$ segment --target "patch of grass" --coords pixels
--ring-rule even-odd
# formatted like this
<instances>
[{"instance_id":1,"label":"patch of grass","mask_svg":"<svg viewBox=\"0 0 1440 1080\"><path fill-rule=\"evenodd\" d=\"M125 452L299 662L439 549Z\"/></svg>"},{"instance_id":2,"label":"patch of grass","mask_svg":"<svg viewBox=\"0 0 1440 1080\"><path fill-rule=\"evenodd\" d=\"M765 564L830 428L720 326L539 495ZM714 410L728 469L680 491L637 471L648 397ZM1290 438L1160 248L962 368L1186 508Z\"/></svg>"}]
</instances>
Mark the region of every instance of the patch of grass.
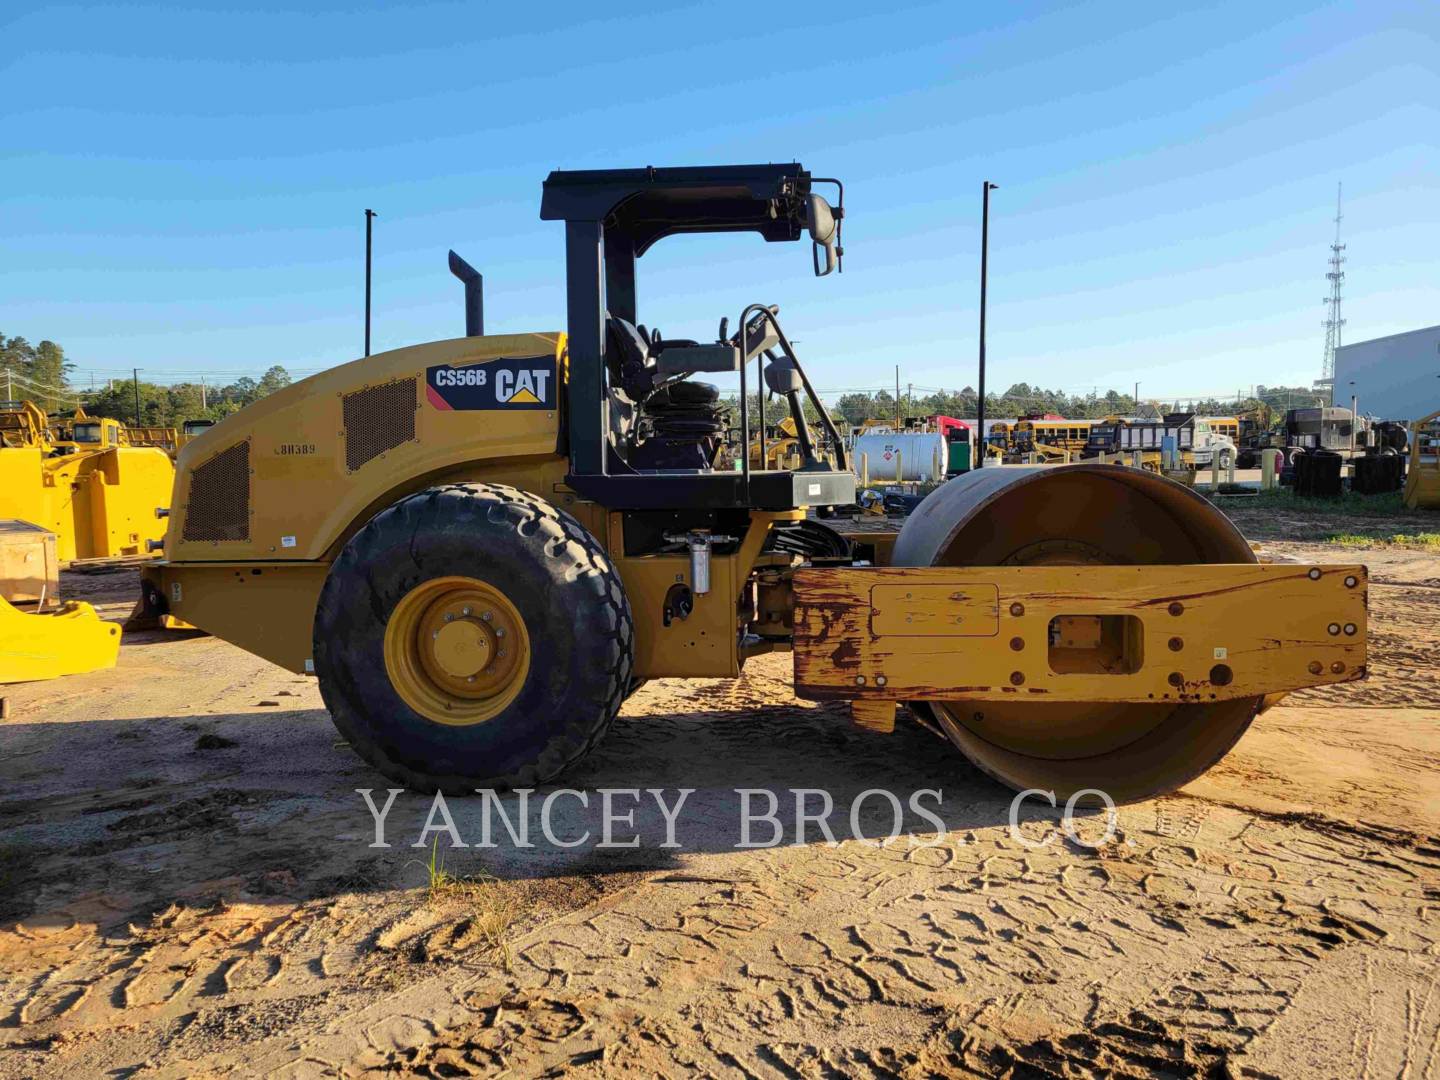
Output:
<instances>
[{"instance_id":1,"label":"patch of grass","mask_svg":"<svg viewBox=\"0 0 1440 1080\"><path fill-rule=\"evenodd\" d=\"M465 936L468 941L483 948L501 949L503 966L508 970L511 958L503 936L520 912L518 898L507 884L488 874L454 875L444 867L444 855L439 852L436 836L428 861L424 865L427 872L426 902L431 904L446 903L461 903L469 910L465 923Z\"/></svg>"},{"instance_id":2,"label":"patch of grass","mask_svg":"<svg viewBox=\"0 0 1440 1080\"><path fill-rule=\"evenodd\" d=\"M1295 495L1291 490L1282 488L1258 493L1243 506L1248 511L1259 509L1281 510L1291 515L1320 517L1342 515L1361 517L1397 517L1413 515L1414 511L1405 509L1401 492L1366 495L1347 492L1335 497L1303 497Z\"/></svg>"},{"instance_id":3,"label":"patch of grass","mask_svg":"<svg viewBox=\"0 0 1440 1080\"><path fill-rule=\"evenodd\" d=\"M1323 538L1324 542L1335 544L1344 547L1364 548L1373 547L1396 547L1419 550L1440 551L1440 533L1432 532L1408 533L1394 533L1387 535L1368 535L1350 532L1332 534Z\"/></svg>"},{"instance_id":4,"label":"patch of grass","mask_svg":"<svg viewBox=\"0 0 1440 1080\"><path fill-rule=\"evenodd\" d=\"M438 850L438 835L432 842L432 848L429 859L425 866L428 878L428 896L433 899L441 895L456 883L457 879L444 868L444 856Z\"/></svg>"}]
</instances>

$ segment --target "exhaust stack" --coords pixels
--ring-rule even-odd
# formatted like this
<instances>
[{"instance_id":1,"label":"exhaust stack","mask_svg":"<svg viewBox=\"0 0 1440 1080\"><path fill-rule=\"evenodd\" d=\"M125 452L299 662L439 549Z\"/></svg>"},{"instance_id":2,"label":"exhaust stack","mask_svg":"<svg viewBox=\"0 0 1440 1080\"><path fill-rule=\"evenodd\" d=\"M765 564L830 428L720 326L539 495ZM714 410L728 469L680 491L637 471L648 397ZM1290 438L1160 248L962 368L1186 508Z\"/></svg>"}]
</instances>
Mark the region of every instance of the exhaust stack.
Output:
<instances>
[{"instance_id":1,"label":"exhaust stack","mask_svg":"<svg viewBox=\"0 0 1440 1080\"><path fill-rule=\"evenodd\" d=\"M483 276L451 249L448 254L449 270L464 284L466 336L484 336L483 299Z\"/></svg>"}]
</instances>

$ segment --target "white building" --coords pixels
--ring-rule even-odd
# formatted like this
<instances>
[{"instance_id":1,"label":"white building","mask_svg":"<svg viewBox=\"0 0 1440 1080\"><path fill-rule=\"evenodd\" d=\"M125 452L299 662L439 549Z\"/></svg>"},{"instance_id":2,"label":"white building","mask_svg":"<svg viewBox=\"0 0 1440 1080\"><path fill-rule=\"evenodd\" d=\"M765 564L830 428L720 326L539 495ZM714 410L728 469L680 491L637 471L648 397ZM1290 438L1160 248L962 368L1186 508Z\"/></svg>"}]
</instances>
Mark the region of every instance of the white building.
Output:
<instances>
[{"instance_id":1,"label":"white building","mask_svg":"<svg viewBox=\"0 0 1440 1080\"><path fill-rule=\"evenodd\" d=\"M1359 413L1380 419L1410 420L1440 408L1440 325L1343 346L1336 350L1334 393L1334 405L1349 408L1352 396L1357 398Z\"/></svg>"}]
</instances>

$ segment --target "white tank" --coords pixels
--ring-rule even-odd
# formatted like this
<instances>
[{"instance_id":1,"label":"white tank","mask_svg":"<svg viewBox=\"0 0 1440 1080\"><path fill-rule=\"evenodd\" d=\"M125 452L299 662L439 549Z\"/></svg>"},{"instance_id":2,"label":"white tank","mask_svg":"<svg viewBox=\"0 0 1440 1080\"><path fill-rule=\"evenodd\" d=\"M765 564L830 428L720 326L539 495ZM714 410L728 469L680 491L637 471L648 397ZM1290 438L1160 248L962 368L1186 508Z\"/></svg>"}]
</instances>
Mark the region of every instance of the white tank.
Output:
<instances>
[{"instance_id":1,"label":"white tank","mask_svg":"<svg viewBox=\"0 0 1440 1080\"><path fill-rule=\"evenodd\" d=\"M871 483L890 481L915 481L943 479L948 460L948 449L944 437L937 433L890 433L861 435L856 438L852 452L852 466L858 477L861 473L863 454L868 460L868 478ZM897 465L901 473L897 477Z\"/></svg>"}]
</instances>

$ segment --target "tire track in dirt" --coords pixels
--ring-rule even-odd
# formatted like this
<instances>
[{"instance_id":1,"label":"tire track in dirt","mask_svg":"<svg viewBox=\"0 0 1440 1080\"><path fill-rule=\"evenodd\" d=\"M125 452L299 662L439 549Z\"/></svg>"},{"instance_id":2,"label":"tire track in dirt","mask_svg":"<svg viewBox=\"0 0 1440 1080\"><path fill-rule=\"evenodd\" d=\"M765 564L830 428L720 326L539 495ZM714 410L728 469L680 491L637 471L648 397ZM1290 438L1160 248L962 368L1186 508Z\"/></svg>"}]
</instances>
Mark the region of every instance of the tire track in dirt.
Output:
<instances>
[{"instance_id":1,"label":"tire track in dirt","mask_svg":"<svg viewBox=\"0 0 1440 1080\"><path fill-rule=\"evenodd\" d=\"M474 911L403 886L420 879L419 852L368 853L368 821L350 789L376 785L313 712L254 713L253 702L273 690L221 662L180 689L211 709L237 748L197 755L179 703L155 704L173 715L107 727L64 711L94 709L92 696L53 709L68 720L16 733L36 778L14 785L19 768L0 757L13 797L0 808L0 841L29 910L0 924L0 1076L133 1070L141 1076L545 1073L744 1076L1103 1075L1439 1075L1440 846L1423 823L1406 827L1383 810L1440 773L1440 755L1415 704L1436 699L1430 592L1409 585L1371 593L1387 652L1373 654L1371 682L1333 690L1344 711L1311 703L1272 711L1197 791L1121 809L1115 840L1093 852L1064 839L1048 818L1025 816L1020 843L1005 827L1010 795L982 779L927 734L904 726L885 738L851 730L841 709L796 702L783 656L754 661L740 682L651 683L631 700L607 743L567 782L581 788L637 782L700 787L706 814L727 809L714 792L750 784L832 787L840 798L874 785L945 788L948 833L939 845L840 843L733 852L726 842L674 853L647 849L536 872L515 861L503 886L521 911L499 949L475 930ZM1349 766L1317 795L1296 778L1299 751L1338 755L1366 745L1388 771L1362 776ZM156 783L119 792L81 765L98 760ZM150 644L151 665L164 668L167 645Z\"/></svg>"}]
</instances>

